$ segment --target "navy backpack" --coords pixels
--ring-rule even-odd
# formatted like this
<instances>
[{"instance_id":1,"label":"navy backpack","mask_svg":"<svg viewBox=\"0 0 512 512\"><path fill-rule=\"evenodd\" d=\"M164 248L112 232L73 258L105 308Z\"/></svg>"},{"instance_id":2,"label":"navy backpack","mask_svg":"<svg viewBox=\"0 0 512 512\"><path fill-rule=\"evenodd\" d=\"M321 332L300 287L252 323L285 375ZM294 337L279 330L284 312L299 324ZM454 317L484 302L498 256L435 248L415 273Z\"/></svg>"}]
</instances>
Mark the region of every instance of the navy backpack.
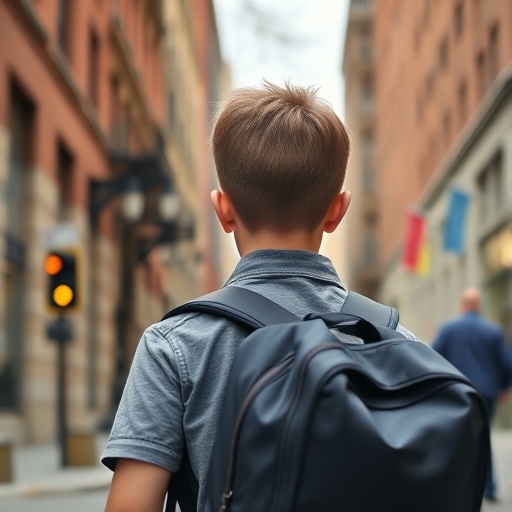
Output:
<instances>
[{"instance_id":1,"label":"navy backpack","mask_svg":"<svg viewBox=\"0 0 512 512\"><path fill-rule=\"evenodd\" d=\"M207 490L206 512L480 512L490 452L488 424L483 400L469 381L445 359L423 343L409 340L395 330L398 323L398 311L351 292L339 313L311 314L302 320L261 295L239 287L230 286L174 309L165 318L186 312L201 312L224 317L251 328L253 332L238 347L228 382L210 462ZM198 486L186 456L179 471L171 479L166 510L173 510L177 500L183 512L196 511Z\"/></svg>"}]
</instances>

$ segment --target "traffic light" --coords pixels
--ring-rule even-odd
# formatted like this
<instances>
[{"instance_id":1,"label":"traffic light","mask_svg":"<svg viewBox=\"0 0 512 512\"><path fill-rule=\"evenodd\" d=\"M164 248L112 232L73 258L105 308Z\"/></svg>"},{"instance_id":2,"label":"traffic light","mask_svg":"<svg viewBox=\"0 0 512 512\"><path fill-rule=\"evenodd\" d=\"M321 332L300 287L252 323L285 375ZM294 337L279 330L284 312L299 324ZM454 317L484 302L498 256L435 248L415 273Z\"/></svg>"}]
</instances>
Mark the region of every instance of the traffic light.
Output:
<instances>
[{"instance_id":1,"label":"traffic light","mask_svg":"<svg viewBox=\"0 0 512 512\"><path fill-rule=\"evenodd\" d=\"M77 260L75 254L65 251L53 251L46 256L45 263L45 272L49 275L48 284L47 305L54 311L62 311L70 309L77 305L78 301L77 270Z\"/></svg>"}]
</instances>

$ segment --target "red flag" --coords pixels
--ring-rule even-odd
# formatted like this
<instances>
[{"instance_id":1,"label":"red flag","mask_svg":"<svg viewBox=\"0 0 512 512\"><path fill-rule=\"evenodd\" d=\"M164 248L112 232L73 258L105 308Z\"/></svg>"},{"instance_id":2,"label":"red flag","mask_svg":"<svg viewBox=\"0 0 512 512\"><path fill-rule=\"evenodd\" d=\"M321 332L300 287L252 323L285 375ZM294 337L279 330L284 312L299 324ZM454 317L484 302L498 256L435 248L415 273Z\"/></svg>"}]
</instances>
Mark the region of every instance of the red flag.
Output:
<instances>
[{"instance_id":1,"label":"red flag","mask_svg":"<svg viewBox=\"0 0 512 512\"><path fill-rule=\"evenodd\" d=\"M425 228L425 220L421 215L416 212L410 212L409 215L407 231L407 237L405 243L402 262L404 266L412 271L416 270L420 254Z\"/></svg>"}]
</instances>

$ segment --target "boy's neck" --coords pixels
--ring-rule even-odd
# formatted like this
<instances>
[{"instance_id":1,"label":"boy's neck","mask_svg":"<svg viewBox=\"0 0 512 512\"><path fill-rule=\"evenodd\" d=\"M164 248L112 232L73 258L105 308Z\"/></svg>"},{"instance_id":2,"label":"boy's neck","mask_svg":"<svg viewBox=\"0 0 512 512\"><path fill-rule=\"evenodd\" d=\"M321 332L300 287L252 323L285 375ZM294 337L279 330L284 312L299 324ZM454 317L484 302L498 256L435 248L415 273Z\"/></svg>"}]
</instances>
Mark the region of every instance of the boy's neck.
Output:
<instances>
[{"instance_id":1,"label":"boy's neck","mask_svg":"<svg viewBox=\"0 0 512 512\"><path fill-rule=\"evenodd\" d=\"M314 233L299 231L284 234L267 231L259 231L261 232L251 234L245 233L242 235L235 236L240 256L244 256L254 251L267 249L282 250L300 250L314 252L318 253L322 239L321 233L314 232Z\"/></svg>"}]
</instances>

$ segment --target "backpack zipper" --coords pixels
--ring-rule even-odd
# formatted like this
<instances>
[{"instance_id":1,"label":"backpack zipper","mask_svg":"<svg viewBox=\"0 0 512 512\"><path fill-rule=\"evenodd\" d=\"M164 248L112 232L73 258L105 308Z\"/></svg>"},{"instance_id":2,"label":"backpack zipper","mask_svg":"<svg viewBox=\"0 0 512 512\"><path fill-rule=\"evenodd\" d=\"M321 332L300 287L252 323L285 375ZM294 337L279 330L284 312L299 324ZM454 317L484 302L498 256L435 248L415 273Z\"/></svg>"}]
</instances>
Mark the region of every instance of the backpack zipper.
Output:
<instances>
[{"instance_id":1,"label":"backpack zipper","mask_svg":"<svg viewBox=\"0 0 512 512\"><path fill-rule=\"evenodd\" d=\"M305 354L298 372L298 379L299 385L296 389L291 405L286 418L284 427L281 434L281 438L279 443L277 463L277 480L274 487L274 494L272 500L270 510L275 509L275 504L279 494L277 490L281 487L282 475L282 466L283 452L285 451L286 435L300 400L304 386L304 380L303 376L310 361L319 353L327 350L336 349L342 349L343 345L340 343L325 342L314 347Z\"/></svg>"},{"instance_id":2,"label":"backpack zipper","mask_svg":"<svg viewBox=\"0 0 512 512\"><path fill-rule=\"evenodd\" d=\"M232 498L235 485L236 470L238 466L238 462L239 456L238 451L238 447L242 425L249 407L255 398L266 386L270 384L290 370L294 359L294 354L290 354L277 365L273 367L263 374L250 389L243 401L235 423L234 432L230 448L225 488L221 500L221 504L219 512L226 512L228 505L228 501Z\"/></svg>"}]
</instances>

